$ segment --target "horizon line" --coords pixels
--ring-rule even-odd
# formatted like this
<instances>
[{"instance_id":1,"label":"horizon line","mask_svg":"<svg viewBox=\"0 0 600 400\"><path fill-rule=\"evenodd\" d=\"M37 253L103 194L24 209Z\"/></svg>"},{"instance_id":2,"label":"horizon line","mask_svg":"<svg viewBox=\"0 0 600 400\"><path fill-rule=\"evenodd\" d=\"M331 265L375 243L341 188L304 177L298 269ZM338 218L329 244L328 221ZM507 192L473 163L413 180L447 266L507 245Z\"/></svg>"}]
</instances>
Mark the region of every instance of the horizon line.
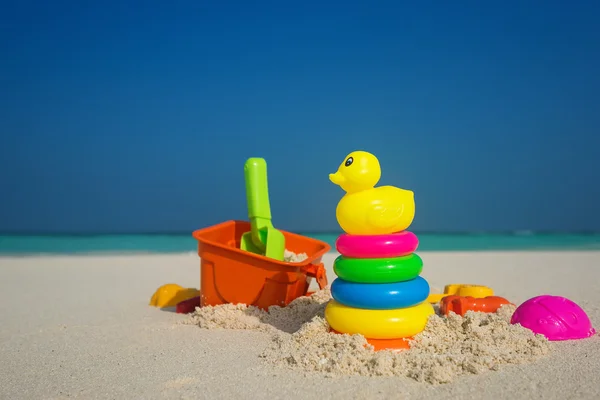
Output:
<instances>
[{"instance_id":1,"label":"horizon line","mask_svg":"<svg viewBox=\"0 0 600 400\"><path fill-rule=\"evenodd\" d=\"M74 231L0 231L0 236L60 236L64 237L75 236L172 236L188 236L192 237L192 231L117 231L110 232L106 231L89 232L83 231L78 232ZM581 235L600 235L600 231L593 231L583 230L579 231L549 230L516 230L512 231L500 230L496 231L492 230L488 231L477 230L471 231L431 231L426 230L420 231L410 231L418 235L500 235L521 236L544 235L558 235L562 234ZM294 233L304 235L340 235L344 233L343 231L300 231L287 231Z\"/></svg>"}]
</instances>

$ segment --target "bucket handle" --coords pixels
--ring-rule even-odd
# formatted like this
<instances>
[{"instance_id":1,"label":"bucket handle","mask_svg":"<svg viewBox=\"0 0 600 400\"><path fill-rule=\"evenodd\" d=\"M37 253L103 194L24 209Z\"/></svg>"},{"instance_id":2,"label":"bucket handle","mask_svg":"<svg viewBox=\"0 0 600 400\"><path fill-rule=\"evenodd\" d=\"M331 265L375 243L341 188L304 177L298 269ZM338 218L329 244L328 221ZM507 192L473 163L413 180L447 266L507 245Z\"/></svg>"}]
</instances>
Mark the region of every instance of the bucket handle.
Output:
<instances>
[{"instance_id":1,"label":"bucket handle","mask_svg":"<svg viewBox=\"0 0 600 400\"><path fill-rule=\"evenodd\" d=\"M320 290L323 290L327 286L328 282L325 268L323 262L318 264L312 264L308 265L305 271L307 275L315 278Z\"/></svg>"}]
</instances>

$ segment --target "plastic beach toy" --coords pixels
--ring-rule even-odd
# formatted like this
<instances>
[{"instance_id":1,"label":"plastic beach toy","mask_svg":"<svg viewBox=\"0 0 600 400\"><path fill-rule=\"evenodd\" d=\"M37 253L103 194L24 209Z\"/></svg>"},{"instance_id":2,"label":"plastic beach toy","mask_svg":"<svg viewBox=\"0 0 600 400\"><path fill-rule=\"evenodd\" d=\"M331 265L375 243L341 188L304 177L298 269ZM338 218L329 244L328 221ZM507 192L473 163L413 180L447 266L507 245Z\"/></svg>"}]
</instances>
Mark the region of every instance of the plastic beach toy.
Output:
<instances>
[{"instance_id":1,"label":"plastic beach toy","mask_svg":"<svg viewBox=\"0 0 600 400\"><path fill-rule=\"evenodd\" d=\"M159 287L152 296L149 305L161 308L172 307L176 307L181 302L199 296L199 290L192 288L184 288L178 284L168 283L170 284L165 284Z\"/></svg>"},{"instance_id":2,"label":"plastic beach toy","mask_svg":"<svg viewBox=\"0 0 600 400\"><path fill-rule=\"evenodd\" d=\"M160 306L176 306L177 313L190 313L198 307L213 306L224 304L242 304L251 305L265 310L272 306L285 306L299 297L308 295L308 289L315 279L320 289L324 289L328 284L326 271L321 259L331 248L326 242L289 232L274 229L272 225L266 175L266 163L264 159L250 158L245 165L245 171L248 207L250 222L231 220L194 231L192 235L197 241L200 264L200 291L182 288L175 284L164 285L153 295L150 304ZM284 252L286 248L297 254L305 253L306 258L296 262L284 260Z\"/></svg>"},{"instance_id":3,"label":"plastic beach toy","mask_svg":"<svg viewBox=\"0 0 600 400\"><path fill-rule=\"evenodd\" d=\"M467 284L447 284L444 289L444 293L433 293L429 295L427 301L434 304L439 302L447 296L453 295L465 297L482 298L491 296L495 295L493 289L489 287L481 285Z\"/></svg>"},{"instance_id":4,"label":"plastic beach toy","mask_svg":"<svg viewBox=\"0 0 600 400\"><path fill-rule=\"evenodd\" d=\"M423 260L416 254L411 254L406 256L394 258L375 258L371 259L349 258L342 256L338 256L334 262L333 268L337 276L346 281L362 283L390 283L408 281L414 279L419 276L423 268Z\"/></svg>"},{"instance_id":5,"label":"plastic beach toy","mask_svg":"<svg viewBox=\"0 0 600 400\"><path fill-rule=\"evenodd\" d=\"M393 233L405 230L412 223L415 213L414 192L391 186L374 187L378 182L381 176L381 171L379 161L373 154L363 151L356 151L349 154L340 165L336 173L329 175L330 180L335 184L340 186L346 193L337 205L336 212L338 223L345 232L352 235L376 235Z\"/></svg>"},{"instance_id":6,"label":"plastic beach toy","mask_svg":"<svg viewBox=\"0 0 600 400\"><path fill-rule=\"evenodd\" d=\"M331 332L345 334L361 334L375 350L387 349L392 350L408 349L412 336L422 332L430 316L434 314L433 306L426 301L430 290L427 281L419 276L423 267L422 259L414 253L418 246L417 236L406 230L415 218L414 192L391 186L375 187L381 176L379 161L373 154L363 151L356 151L349 154L338 168L337 172L329 175L330 180L346 192L337 205L336 218L345 233L337 237L336 248L342 254L334 261L334 270L338 277L333 283L331 289L333 299L325 307L325 316Z\"/></svg>"},{"instance_id":7,"label":"plastic beach toy","mask_svg":"<svg viewBox=\"0 0 600 400\"><path fill-rule=\"evenodd\" d=\"M299 262L281 261L239 249L242 233L250 231L250 223L243 221L228 221L192 232L193 236L198 242L198 254L200 258L201 288L201 306L211 306L228 303L253 305L265 310L274 305L285 306L298 297L306 295L311 281L316 280L320 289L327 287L327 275L321 259L323 255L329 251L330 247L326 242L282 230L288 250L298 253L307 253L307 258Z\"/></svg>"},{"instance_id":8,"label":"plastic beach toy","mask_svg":"<svg viewBox=\"0 0 600 400\"><path fill-rule=\"evenodd\" d=\"M361 258L376 258L399 257L411 254L418 248L418 238L414 233L407 231L404 231L395 233L379 235L354 235L344 234L340 235L336 241L336 250L346 257Z\"/></svg>"},{"instance_id":9,"label":"plastic beach toy","mask_svg":"<svg viewBox=\"0 0 600 400\"><path fill-rule=\"evenodd\" d=\"M384 350L398 351L401 350L410 349L410 345L412 338L381 339L376 339L371 338L367 339L368 344L372 346L375 351ZM329 329L331 333L339 334L343 334L333 329Z\"/></svg>"},{"instance_id":10,"label":"plastic beach toy","mask_svg":"<svg viewBox=\"0 0 600 400\"><path fill-rule=\"evenodd\" d=\"M188 314L194 312L196 308L201 306L201 300L200 296L197 296L181 302L177 304L176 309L176 313L184 314Z\"/></svg>"},{"instance_id":11,"label":"plastic beach toy","mask_svg":"<svg viewBox=\"0 0 600 400\"><path fill-rule=\"evenodd\" d=\"M389 310L374 310L354 308L341 304L334 300L330 300L325 310L325 316L329 325L337 332L352 334L361 334L367 338L372 339L396 339L410 337L424 330L429 317L434 314L433 306L427 302L423 302L418 305L412 307Z\"/></svg>"},{"instance_id":12,"label":"plastic beach toy","mask_svg":"<svg viewBox=\"0 0 600 400\"><path fill-rule=\"evenodd\" d=\"M447 316L451 311L462 316L466 314L469 311L489 313L494 313L502 306L510 303L507 299L497 296L490 296L482 298L476 298L468 296L462 296L450 295L442 298L440 305L440 313Z\"/></svg>"},{"instance_id":13,"label":"plastic beach toy","mask_svg":"<svg viewBox=\"0 0 600 400\"><path fill-rule=\"evenodd\" d=\"M419 276L413 280L391 283L372 284L366 283L359 283L351 282L338 278L334 280L331 286L331 293L333 298L338 302L347 306L357 308L378 310L383 309L394 309L411 307L425 301L429 293L429 285L426 280Z\"/></svg>"},{"instance_id":14,"label":"plastic beach toy","mask_svg":"<svg viewBox=\"0 0 600 400\"><path fill-rule=\"evenodd\" d=\"M553 341L583 339L593 336L596 332L591 323L590 319L582 308L572 301L564 297L548 295L542 295L527 300L516 309L511 319L512 324L518 323L522 326L529 329L535 333L544 335L548 340Z\"/></svg>"},{"instance_id":15,"label":"plastic beach toy","mask_svg":"<svg viewBox=\"0 0 600 400\"><path fill-rule=\"evenodd\" d=\"M285 240L284 236L281 232L274 228L272 223L267 180L267 168L266 161L262 158L251 158L246 161L244 168L248 209L248 214L251 225L251 230L243 235L240 243L241 249L266 256L281 261L284 259L285 246Z\"/></svg>"}]
</instances>

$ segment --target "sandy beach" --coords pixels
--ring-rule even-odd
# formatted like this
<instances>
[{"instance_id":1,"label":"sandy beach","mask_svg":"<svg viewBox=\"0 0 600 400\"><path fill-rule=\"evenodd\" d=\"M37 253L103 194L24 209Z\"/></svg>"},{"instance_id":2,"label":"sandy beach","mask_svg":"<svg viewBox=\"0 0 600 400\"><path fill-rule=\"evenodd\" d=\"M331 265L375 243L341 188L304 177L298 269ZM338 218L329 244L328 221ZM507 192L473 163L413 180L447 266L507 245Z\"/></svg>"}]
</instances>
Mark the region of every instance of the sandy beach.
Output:
<instances>
[{"instance_id":1,"label":"sandy beach","mask_svg":"<svg viewBox=\"0 0 600 400\"><path fill-rule=\"evenodd\" d=\"M553 352L532 364L501 366L498 371L460 377L451 383L438 385L419 383L403 377L373 377L351 376L329 378L319 374L272 367L259 357L271 340L263 332L202 329L196 326L179 324L187 316L151 307L147 303L157 287L169 282L199 288L199 258L194 254L171 255L2 257L0 264L0 399L125 398L287 398L366 398L454 399L471 398L506 399L600 399L600 340L598 336L582 341L552 343ZM464 253L420 252L425 264L422 276L428 280L432 288L440 290L448 283L474 283L487 285L516 304L540 294L560 295L570 298L586 310L597 330L600 326L600 252L474 252ZM324 258L330 283L335 277L331 263L337 254L331 253Z\"/></svg>"}]
</instances>

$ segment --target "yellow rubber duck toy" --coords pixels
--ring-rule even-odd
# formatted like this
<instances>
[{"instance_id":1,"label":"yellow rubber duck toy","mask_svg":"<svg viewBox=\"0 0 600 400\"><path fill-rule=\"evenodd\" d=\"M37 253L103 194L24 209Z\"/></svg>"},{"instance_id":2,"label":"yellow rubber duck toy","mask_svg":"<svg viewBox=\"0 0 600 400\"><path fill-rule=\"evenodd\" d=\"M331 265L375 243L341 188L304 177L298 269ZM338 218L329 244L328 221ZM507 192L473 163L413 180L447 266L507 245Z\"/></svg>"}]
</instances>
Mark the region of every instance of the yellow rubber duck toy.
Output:
<instances>
[{"instance_id":1,"label":"yellow rubber duck toy","mask_svg":"<svg viewBox=\"0 0 600 400\"><path fill-rule=\"evenodd\" d=\"M391 186L382 186L375 188L381 176L381 168L378 160L373 154L363 151L354 151L347 156L335 173L329 175L329 179L335 184L340 186L346 193L339 202L336 209L336 215L338 223L347 234L356 235L379 235L399 232L408 228L414 219L415 211L414 192Z\"/></svg>"}]
</instances>

